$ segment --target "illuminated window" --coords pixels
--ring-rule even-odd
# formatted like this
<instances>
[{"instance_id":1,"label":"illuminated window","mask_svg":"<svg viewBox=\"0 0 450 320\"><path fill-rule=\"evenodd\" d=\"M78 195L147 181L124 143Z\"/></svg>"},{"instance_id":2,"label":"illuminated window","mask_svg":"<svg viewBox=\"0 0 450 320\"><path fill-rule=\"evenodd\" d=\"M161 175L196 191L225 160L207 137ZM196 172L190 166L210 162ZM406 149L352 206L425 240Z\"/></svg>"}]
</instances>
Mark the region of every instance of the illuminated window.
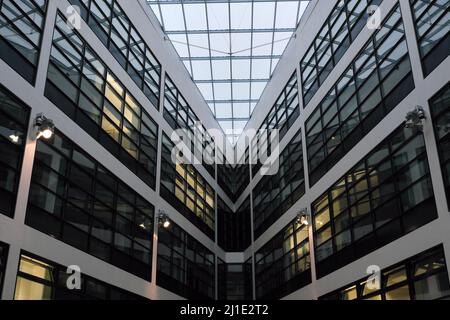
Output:
<instances>
[{"instance_id":1,"label":"illuminated window","mask_svg":"<svg viewBox=\"0 0 450 320\"><path fill-rule=\"evenodd\" d=\"M173 164L171 155L174 145L168 136L164 134L162 139L161 196L167 200L172 205L195 224L203 230L208 236L213 237L215 220L215 193L213 189L193 166L194 165L179 163Z\"/></svg>"},{"instance_id":2,"label":"illuminated window","mask_svg":"<svg viewBox=\"0 0 450 320\"><path fill-rule=\"evenodd\" d=\"M156 169L158 126L120 81L116 78L94 51L75 30L67 30L64 17L59 13L56 22L45 91L45 95L59 108L124 164L129 169L152 188L156 186Z\"/></svg>"},{"instance_id":3,"label":"illuminated window","mask_svg":"<svg viewBox=\"0 0 450 320\"><path fill-rule=\"evenodd\" d=\"M352 300L356 299L371 300L421 300L448 299L450 296L450 286L442 244L381 271L378 288L374 282L369 289L368 281L358 281L321 297L318 299L329 300Z\"/></svg>"},{"instance_id":4,"label":"illuminated window","mask_svg":"<svg viewBox=\"0 0 450 320\"><path fill-rule=\"evenodd\" d=\"M144 298L90 277L82 273L80 275L80 288L69 289L67 286L68 275L67 268L55 263L36 257L32 257L27 254L22 254L20 258L19 269L16 280L16 285L14 297L15 300L142 300Z\"/></svg>"},{"instance_id":5,"label":"illuminated window","mask_svg":"<svg viewBox=\"0 0 450 320\"><path fill-rule=\"evenodd\" d=\"M414 133L402 125L359 162L322 196L312 203L313 225L315 240L315 247L317 274L319 278L353 261L407 233L412 231L436 218L437 216L423 134L419 132Z\"/></svg>"},{"instance_id":6,"label":"illuminated window","mask_svg":"<svg viewBox=\"0 0 450 320\"><path fill-rule=\"evenodd\" d=\"M259 299L274 299L279 298L303 287L311 282L310 261L310 253L308 233L308 227L298 223L296 218L272 239L261 248L257 252L255 256L255 267L256 297Z\"/></svg>"}]
</instances>

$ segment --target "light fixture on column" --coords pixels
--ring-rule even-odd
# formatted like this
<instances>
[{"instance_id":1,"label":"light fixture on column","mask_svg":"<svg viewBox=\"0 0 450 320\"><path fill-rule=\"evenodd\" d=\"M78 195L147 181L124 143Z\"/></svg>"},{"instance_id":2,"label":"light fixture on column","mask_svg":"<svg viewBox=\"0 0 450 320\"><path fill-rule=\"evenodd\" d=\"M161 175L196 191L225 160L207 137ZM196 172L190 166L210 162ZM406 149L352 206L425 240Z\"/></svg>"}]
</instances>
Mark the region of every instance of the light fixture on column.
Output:
<instances>
[{"instance_id":1,"label":"light fixture on column","mask_svg":"<svg viewBox=\"0 0 450 320\"><path fill-rule=\"evenodd\" d=\"M166 229L170 227L171 223L169 216L162 210L159 211L158 221L159 225Z\"/></svg>"},{"instance_id":2,"label":"light fixture on column","mask_svg":"<svg viewBox=\"0 0 450 320\"><path fill-rule=\"evenodd\" d=\"M43 138L48 140L49 139L53 136L55 129L55 128L54 124L52 120L47 118L42 114L38 114L35 120L34 124L37 130L37 139Z\"/></svg>"},{"instance_id":3,"label":"light fixture on column","mask_svg":"<svg viewBox=\"0 0 450 320\"><path fill-rule=\"evenodd\" d=\"M307 208L303 208L297 215L297 223L298 223L304 226L308 226L310 223L310 216L308 212Z\"/></svg>"},{"instance_id":4,"label":"light fixture on column","mask_svg":"<svg viewBox=\"0 0 450 320\"><path fill-rule=\"evenodd\" d=\"M409 128L414 130L423 131L423 124L426 117L425 118L425 113L422 107L420 106L416 106L414 110L407 113L405 121L405 128Z\"/></svg>"}]
</instances>

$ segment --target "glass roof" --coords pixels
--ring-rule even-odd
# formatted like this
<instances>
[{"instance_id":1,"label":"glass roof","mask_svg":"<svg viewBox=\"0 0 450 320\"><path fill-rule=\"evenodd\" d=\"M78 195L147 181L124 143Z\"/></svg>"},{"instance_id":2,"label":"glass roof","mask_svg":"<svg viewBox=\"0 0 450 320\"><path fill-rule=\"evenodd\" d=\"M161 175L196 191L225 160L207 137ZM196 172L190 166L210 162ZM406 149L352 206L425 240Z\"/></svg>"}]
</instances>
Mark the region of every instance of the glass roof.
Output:
<instances>
[{"instance_id":1,"label":"glass roof","mask_svg":"<svg viewBox=\"0 0 450 320\"><path fill-rule=\"evenodd\" d=\"M265 0L147 0L166 34L171 41L190 74L231 143L234 145L250 117L253 110L273 72L309 2L304 0L279 0L275 1Z\"/></svg>"}]
</instances>

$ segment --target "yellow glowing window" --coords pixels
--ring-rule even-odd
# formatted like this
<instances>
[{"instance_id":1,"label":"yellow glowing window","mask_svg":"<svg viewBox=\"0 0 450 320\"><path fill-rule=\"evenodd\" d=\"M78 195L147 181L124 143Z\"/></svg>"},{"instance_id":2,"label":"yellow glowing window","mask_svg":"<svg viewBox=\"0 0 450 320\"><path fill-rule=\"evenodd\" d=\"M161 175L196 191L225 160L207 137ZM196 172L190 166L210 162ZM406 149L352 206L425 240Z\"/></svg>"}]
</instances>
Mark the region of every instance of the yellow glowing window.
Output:
<instances>
[{"instance_id":1,"label":"yellow glowing window","mask_svg":"<svg viewBox=\"0 0 450 320\"><path fill-rule=\"evenodd\" d=\"M332 205L333 207L333 212L334 216L335 216L339 214L345 209L346 209L348 205L346 196L343 196L338 199L334 200Z\"/></svg>"},{"instance_id":2,"label":"yellow glowing window","mask_svg":"<svg viewBox=\"0 0 450 320\"><path fill-rule=\"evenodd\" d=\"M184 185L183 181L179 178L177 176L176 180L176 184L179 188L184 189Z\"/></svg>"},{"instance_id":3,"label":"yellow glowing window","mask_svg":"<svg viewBox=\"0 0 450 320\"><path fill-rule=\"evenodd\" d=\"M19 271L26 273L31 275L48 281L52 281L52 267L49 265L34 259L24 256L23 256L20 261Z\"/></svg>"},{"instance_id":4,"label":"yellow glowing window","mask_svg":"<svg viewBox=\"0 0 450 320\"><path fill-rule=\"evenodd\" d=\"M126 102L129 107L137 114L140 115L141 110L139 106L137 104L133 97L131 97L128 93L126 96Z\"/></svg>"},{"instance_id":5,"label":"yellow glowing window","mask_svg":"<svg viewBox=\"0 0 450 320\"><path fill-rule=\"evenodd\" d=\"M209 206L212 207L214 206L214 202L213 198L209 195L206 196L206 201Z\"/></svg>"},{"instance_id":6,"label":"yellow glowing window","mask_svg":"<svg viewBox=\"0 0 450 320\"><path fill-rule=\"evenodd\" d=\"M177 164L176 165L176 170L180 176L185 177L185 171L183 167L181 166L183 165Z\"/></svg>"},{"instance_id":7,"label":"yellow glowing window","mask_svg":"<svg viewBox=\"0 0 450 320\"><path fill-rule=\"evenodd\" d=\"M116 91L120 96L123 96L124 94L124 90L123 88L117 81L109 72L107 75L107 81Z\"/></svg>"},{"instance_id":8,"label":"yellow glowing window","mask_svg":"<svg viewBox=\"0 0 450 320\"><path fill-rule=\"evenodd\" d=\"M353 286L353 287L346 290L341 293L341 298L344 300L353 300L357 298L357 295L356 286Z\"/></svg>"},{"instance_id":9,"label":"yellow glowing window","mask_svg":"<svg viewBox=\"0 0 450 320\"><path fill-rule=\"evenodd\" d=\"M18 276L16 282L16 289L14 297L15 300L52 300L52 287L36 282Z\"/></svg>"},{"instance_id":10,"label":"yellow glowing window","mask_svg":"<svg viewBox=\"0 0 450 320\"><path fill-rule=\"evenodd\" d=\"M102 121L102 129L111 136L114 140L119 141L119 133L117 128L110 122L105 118L103 118Z\"/></svg>"},{"instance_id":11,"label":"yellow glowing window","mask_svg":"<svg viewBox=\"0 0 450 320\"><path fill-rule=\"evenodd\" d=\"M314 217L315 221L316 230L318 230L324 226L330 221L330 217L329 210L327 209L322 212Z\"/></svg>"},{"instance_id":12,"label":"yellow glowing window","mask_svg":"<svg viewBox=\"0 0 450 320\"><path fill-rule=\"evenodd\" d=\"M105 95L111 104L114 105L115 108L121 112L122 110L122 101L112 89L110 86L106 86Z\"/></svg>"},{"instance_id":13,"label":"yellow glowing window","mask_svg":"<svg viewBox=\"0 0 450 320\"><path fill-rule=\"evenodd\" d=\"M137 129L139 130L139 119L137 115L128 107L126 107L125 110L124 114L126 119Z\"/></svg>"},{"instance_id":14,"label":"yellow glowing window","mask_svg":"<svg viewBox=\"0 0 450 320\"><path fill-rule=\"evenodd\" d=\"M195 208L194 203L190 198L187 198L186 202L186 206L189 207L187 208L193 212L195 212Z\"/></svg>"},{"instance_id":15,"label":"yellow glowing window","mask_svg":"<svg viewBox=\"0 0 450 320\"><path fill-rule=\"evenodd\" d=\"M205 196L205 192L202 186L201 185L197 185L197 193L198 193L200 197L204 198Z\"/></svg>"},{"instance_id":16,"label":"yellow glowing window","mask_svg":"<svg viewBox=\"0 0 450 320\"><path fill-rule=\"evenodd\" d=\"M183 191L177 186L176 185L175 191L175 195L180 201L184 203L185 201L185 196Z\"/></svg>"},{"instance_id":17,"label":"yellow glowing window","mask_svg":"<svg viewBox=\"0 0 450 320\"><path fill-rule=\"evenodd\" d=\"M314 211L317 212L326 207L327 205L328 207L328 199L327 195L324 195L319 201L318 203L314 205Z\"/></svg>"},{"instance_id":18,"label":"yellow glowing window","mask_svg":"<svg viewBox=\"0 0 450 320\"><path fill-rule=\"evenodd\" d=\"M410 296L409 287L406 285L401 287L390 291L385 293L386 299L387 300L410 300Z\"/></svg>"},{"instance_id":19,"label":"yellow glowing window","mask_svg":"<svg viewBox=\"0 0 450 320\"><path fill-rule=\"evenodd\" d=\"M381 295L377 295L367 298L362 299L364 300L382 300Z\"/></svg>"},{"instance_id":20,"label":"yellow glowing window","mask_svg":"<svg viewBox=\"0 0 450 320\"><path fill-rule=\"evenodd\" d=\"M401 269L393 272L388 275L387 276L387 286L391 286L392 285L397 284L403 281L406 281L407 279L406 269L405 269L402 267Z\"/></svg>"},{"instance_id":21,"label":"yellow glowing window","mask_svg":"<svg viewBox=\"0 0 450 320\"><path fill-rule=\"evenodd\" d=\"M297 244L299 244L308 238L308 228L303 228L299 230L298 230L296 234L296 240Z\"/></svg>"},{"instance_id":22,"label":"yellow glowing window","mask_svg":"<svg viewBox=\"0 0 450 320\"><path fill-rule=\"evenodd\" d=\"M332 198L333 199L335 199L339 197L345 190L345 185L340 185L342 186L334 186L331 192Z\"/></svg>"},{"instance_id":23,"label":"yellow glowing window","mask_svg":"<svg viewBox=\"0 0 450 320\"><path fill-rule=\"evenodd\" d=\"M195 181L193 177L189 174L187 176L187 181L190 186L195 189Z\"/></svg>"}]
</instances>

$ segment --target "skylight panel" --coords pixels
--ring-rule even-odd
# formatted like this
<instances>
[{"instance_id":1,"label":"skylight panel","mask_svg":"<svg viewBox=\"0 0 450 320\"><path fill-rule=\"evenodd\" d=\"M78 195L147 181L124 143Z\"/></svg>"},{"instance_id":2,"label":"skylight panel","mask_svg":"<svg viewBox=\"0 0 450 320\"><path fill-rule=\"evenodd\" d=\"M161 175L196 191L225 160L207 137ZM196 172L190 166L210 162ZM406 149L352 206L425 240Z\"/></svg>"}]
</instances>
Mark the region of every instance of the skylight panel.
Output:
<instances>
[{"instance_id":1,"label":"skylight panel","mask_svg":"<svg viewBox=\"0 0 450 320\"><path fill-rule=\"evenodd\" d=\"M251 99L255 99L257 100L260 98L263 91L267 83L268 82L255 82L253 83L252 84Z\"/></svg>"},{"instance_id":2,"label":"skylight panel","mask_svg":"<svg viewBox=\"0 0 450 320\"><path fill-rule=\"evenodd\" d=\"M165 30L168 31L176 31L185 30L184 19L183 15L182 6L178 4L164 4L166 5L161 5L161 10L163 17L163 21Z\"/></svg>"},{"instance_id":3,"label":"skylight panel","mask_svg":"<svg viewBox=\"0 0 450 320\"><path fill-rule=\"evenodd\" d=\"M233 103L233 112L234 118L249 118L250 116L250 104L247 102L237 102Z\"/></svg>"},{"instance_id":4,"label":"skylight panel","mask_svg":"<svg viewBox=\"0 0 450 320\"><path fill-rule=\"evenodd\" d=\"M229 83L215 83L214 85L214 89L215 99L218 100L231 100L231 84Z\"/></svg>"},{"instance_id":5,"label":"skylight panel","mask_svg":"<svg viewBox=\"0 0 450 320\"><path fill-rule=\"evenodd\" d=\"M221 80L230 79L230 61L231 60L228 59L224 60L212 60L212 64L213 78L215 80Z\"/></svg>"},{"instance_id":6,"label":"skylight panel","mask_svg":"<svg viewBox=\"0 0 450 320\"><path fill-rule=\"evenodd\" d=\"M295 28L297 23L297 17L299 6L299 2L285 2L279 1L277 4L275 28Z\"/></svg>"},{"instance_id":7,"label":"skylight panel","mask_svg":"<svg viewBox=\"0 0 450 320\"><path fill-rule=\"evenodd\" d=\"M224 30L229 29L229 11L227 3L208 3L207 6L208 21L209 25L209 30Z\"/></svg>"},{"instance_id":8,"label":"skylight panel","mask_svg":"<svg viewBox=\"0 0 450 320\"><path fill-rule=\"evenodd\" d=\"M233 114L232 113L232 104L230 103L216 103L216 116L217 118L228 119L232 118Z\"/></svg>"},{"instance_id":9,"label":"skylight panel","mask_svg":"<svg viewBox=\"0 0 450 320\"><path fill-rule=\"evenodd\" d=\"M210 39L211 55L214 56L225 56L229 55L230 51L230 37L229 33L212 33L209 35Z\"/></svg>"},{"instance_id":10,"label":"skylight panel","mask_svg":"<svg viewBox=\"0 0 450 320\"><path fill-rule=\"evenodd\" d=\"M230 3L231 11L231 29L251 29L252 25L252 2L246 3Z\"/></svg>"},{"instance_id":11,"label":"skylight panel","mask_svg":"<svg viewBox=\"0 0 450 320\"><path fill-rule=\"evenodd\" d=\"M246 83L233 83L233 99L243 100L248 99L248 98L250 91L250 82Z\"/></svg>"},{"instance_id":12,"label":"skylight panel","mask_svg":"<svg viewBox=\"0 0 450 320\"><path fill-rule=\"evenodd\" d=\"M211 80L211 72L210 61L208 60L201 60L197 61L192 61L193 73L193 75L194 81L201 80Z\"/></svg>"},{"instance_id":13,"label":"skylight panel","mask_svg":"<svg viewBox=\"0 0 450 320\"><path fill-rule=\"evenodd\" d=\"M189 57L188 46L186 45L187 39L185 34L170 34L169 37L174 47L178 53L181 58Z\"/></svg>"},{"instance_id":14,"label":"skylight panel","mask_svg":"<svg viewBox=\"0 0 450 320\"><path fill-rule=\"evenodd\" d=\"M232 60L233 76L234 79L250 79L250 59L239 59L235 60Z\"/></svg>"},{"instance_id":15,"label":"skylight panel","mask_svg":"<svg viewBox=\"0 0 450 320\"><path fill-rule=\"evenodd\" d=\"M252 55L256 56L260 55L264 55L266 56L271 55L273 42L272 43L273 36L273 32L259 32L253 34Z\"/></svg>"},{"instance_id":16,"label":"skylight panel","mask_svg":"<svg viewBox=\"0 0 450 320\"><path fill-rule=\"evenodd\" d=\"M197 1L162 0L151 0L147 2L163 26L165 31L206 101L225 131L230 141L234 143L252 112L275 68L309 2L308 0L290 1L285 0L261 1L243 0L239 1L219 0L201 2Z\"/></svg>"},{"instance_id":17,"label":"skylight panel","mask_svg":"<svg viewBox=\"0 0 450 320\"><path fill-rule=\"evenodd\" d=\"M270 59L253 59L252 64L252 78L255 79L268 79L270 75Z\"/></svg>"},{"instance_id":18,"label":"skylight panel","mask_svg":"<svg viewBox=\"0 0 450 320\"><path fill-rule=\"evenodd\" d=\"M189 48L191 57L208 57L210 56L208 44L208 35L206 34L189 34L188 36L189 44Z\"/></svg>"},{"instance_id":19,"label":"skylight panel","mask_svg":"<svg viewBox=\"0 0 450 320\"><path fill-rule=\"evenodd\" d=\"M282 55L287 45L291 38L292 33L290 32L275 32L274 37L273 55Z\"/></svg>"},{"instance_id":20,"label":"skylight panel","mask_svg":"<svg viewBox=\"0 0 450 320\"><path fill-rule=\"evenodd\" d=\"M206 30L207 28L206 10L204 4L189 4L185 2L184 7L184 11L186 19L186 24L187 30Z\"/></svg>"},{"instance_id":21,"label":"skylight panel","mask_svg":"<svg viewBox=\"0 0 450 320\"><path fill-rule=\"evenodd\" d=\"M213 88L212 83L197 83L197 85L205 100L212 100L214 99L213 94Z\"/></svg>"},{"instance_id":22,"label":"skylight panel","mask_svg":"<svg viewBox=\"0 0 450 320\"><path fill-rule=\"evenodd\" d=\"M276 2L255 2L254 4L253 25L253 29L272 29L274 26L275 3Z\"/></svg>"}]
</instances>

